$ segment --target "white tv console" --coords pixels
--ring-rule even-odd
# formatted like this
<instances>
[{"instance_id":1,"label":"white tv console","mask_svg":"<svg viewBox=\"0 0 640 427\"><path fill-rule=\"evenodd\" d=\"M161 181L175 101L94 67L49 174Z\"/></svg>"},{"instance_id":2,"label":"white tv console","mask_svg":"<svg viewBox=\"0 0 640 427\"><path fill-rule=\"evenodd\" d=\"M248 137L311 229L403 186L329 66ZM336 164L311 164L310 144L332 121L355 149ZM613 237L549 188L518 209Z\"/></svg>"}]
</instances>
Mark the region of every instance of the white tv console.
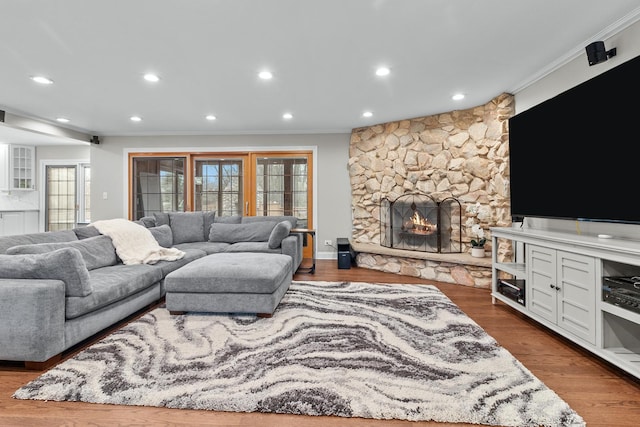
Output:
<instances>
[{"instance_id":1,"label":"white tv console","mask_svg":"<svg viewBox=\"0 0 640 427\"><path fill-rule=\"evenodd\" d=\"M566 232L521 228L491 228L492 248L492 301L506 304L634 376L640 379L640 313L603 301L602 294L603 276L640 276L640 242L612 237L603 238L596 235L579 235ZM525 299L523 305L497 291L500 279L514 279L525 280ZM504 240L512 245L512 260L502 260L505 249Z\"/></svg>"}]
</instances>

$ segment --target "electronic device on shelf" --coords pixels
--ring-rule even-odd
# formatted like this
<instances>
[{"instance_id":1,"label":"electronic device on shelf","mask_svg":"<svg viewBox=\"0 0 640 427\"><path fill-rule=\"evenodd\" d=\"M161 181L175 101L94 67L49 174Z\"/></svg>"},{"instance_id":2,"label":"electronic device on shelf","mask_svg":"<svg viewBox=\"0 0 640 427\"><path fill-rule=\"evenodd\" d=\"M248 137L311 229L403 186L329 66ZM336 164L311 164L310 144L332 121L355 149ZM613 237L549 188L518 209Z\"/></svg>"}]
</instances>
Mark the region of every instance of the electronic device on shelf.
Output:
<instances>
[{"instance_id":1,"label":"electronic device on shelf","mask_svg":"<svg viewBox=\"0 0 640 427\"><path fill-rule=\"evenodd\" d=\"M524 306L525 304L525 280L515 279L498 279L497 287L497 291L508 298Z\"/></svg>"},{"instance_id":2,"label":"electronic device on shelf","mask_svg":"<svg viewBox=\"0 0 640 427\"><path fill-rule=\"evenodd\" d=\"M616 276L614 277L603 277L602 295L603 301L640 314L640 276Z\"/></svg>"}]
</instances>

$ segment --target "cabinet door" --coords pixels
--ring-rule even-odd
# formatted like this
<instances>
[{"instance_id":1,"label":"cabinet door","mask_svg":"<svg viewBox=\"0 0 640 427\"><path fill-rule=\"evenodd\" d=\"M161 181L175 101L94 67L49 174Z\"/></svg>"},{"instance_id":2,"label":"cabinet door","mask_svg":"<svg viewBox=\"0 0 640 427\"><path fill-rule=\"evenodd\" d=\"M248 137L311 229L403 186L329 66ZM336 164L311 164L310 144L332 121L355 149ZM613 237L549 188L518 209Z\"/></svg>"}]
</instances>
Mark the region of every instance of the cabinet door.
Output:
<instances>
[{"instance_id":1,"label":"cabinet door","mask_svg":"<svg viewBox=\"0 0 640 427\"><path fill-rule=\"evenodd\" d=\"M0 144L0 190L10 190L10 176L9 145L7 144Z\"/></svg>"},{"instance_id":2,"label":"cabinet door","mask_svg":"<svg viewBox=\"0 0 640 427\"><path fill-rule=\"evenodd\" d=\"M20 211L9 211L7 212L0 212L0 235L4 236L9 235L24 234L24 212Z\"/></svg>"},{"instance_id":3,"label":"cabinet door","mask_svg":"<svg viewBox=\"0 0 640 427\"><path fill-rule=\"evenodd\" d=\"M594 258L573 253L557 251L557 276L556 283L558 316L556 321L559 327L595 345L595 309L596 295L595 262Z\"/></svg>"},{"instance_id":4,"label":"cabinet door","mask_svg":"<svg viewBox=\"0 0 640 427\"><path fill-rule=\"evenodd\" d=\"M555 324L557 315L556 279L556 252L555 250L535 245L528 245L526 255L527 256L528 276L526 283L527 306L530 311Z\"/></svg>"},{"instance_id":5,"label":"cabinet door","mask_svg":"<svg viewBox=\"0 0 640 427\"><path fill-rule=\"evenodd\" d=\"M34 182L34 175L35 151L34 147L26 146L12 145L10 159L11 163L10 176L11 180L10 184L12 189L21 190L30 190L35 188Z\"/></svg>"},{"instance_id":6,"label":"cabinet door","mask_svg":"<svg viewBox=\"0 0 640 427\"><path fill-rule=\"evenodd\" d=\"M31 233L35 233L39 232L39 211L25 211L24 214L24 230L23 230L25 234Z\"/></svg>"}]
</instances>

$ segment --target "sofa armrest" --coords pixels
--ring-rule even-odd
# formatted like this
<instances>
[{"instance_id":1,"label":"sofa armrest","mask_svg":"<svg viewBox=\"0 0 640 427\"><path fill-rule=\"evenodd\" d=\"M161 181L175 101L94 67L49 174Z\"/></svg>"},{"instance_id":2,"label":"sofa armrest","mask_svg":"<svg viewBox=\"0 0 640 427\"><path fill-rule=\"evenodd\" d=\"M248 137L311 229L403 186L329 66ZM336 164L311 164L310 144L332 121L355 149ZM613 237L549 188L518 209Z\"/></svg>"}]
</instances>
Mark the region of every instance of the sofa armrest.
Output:
<instances>
[{"instance_id":1,"label":"sofa armrest","mask_svg":"<svg viewBox=\"0 0 640 427\"><path fill-rule=\"evenodd\" d=\"M0 279L0 344L0 360L43 362L62 352L65 347L65 283L60 280L28 279Z\"/></svg>"},{"instance_id":2,"label":"sofa armrest","mask_svg":"<svg viewBox=\"0 0 640 427\"><path fill-rule=\"evenodd\" d=\"M283 239L281 243L281 253L291 256L293 261L293 274L298 269L302 261L303 243L303 236L297 233L295 234L291 234Z\"/></svg>"}]
</instances>

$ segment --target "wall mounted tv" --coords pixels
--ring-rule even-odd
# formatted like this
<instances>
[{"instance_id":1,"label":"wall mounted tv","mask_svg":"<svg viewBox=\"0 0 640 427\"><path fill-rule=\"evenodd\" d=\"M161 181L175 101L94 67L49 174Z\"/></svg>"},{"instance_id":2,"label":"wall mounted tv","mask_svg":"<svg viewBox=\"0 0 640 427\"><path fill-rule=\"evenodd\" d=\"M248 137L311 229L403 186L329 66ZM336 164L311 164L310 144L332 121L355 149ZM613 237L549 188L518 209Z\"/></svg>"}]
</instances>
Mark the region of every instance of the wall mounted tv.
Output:
<instances>
[{"instance_id":1,"label":"wall mounted tv","mask_svg":"<svg viewBox=\"0 0 640 427\"><path fill-rule=\"evenodd\" d=\"M524 217L551 218L607 222L640 223L640 146L640 110L637 104L640 100L640 55L556 96L514 116L509 121L510 181L511 213L514 222Z\"/></svg>"}]
</instances>

